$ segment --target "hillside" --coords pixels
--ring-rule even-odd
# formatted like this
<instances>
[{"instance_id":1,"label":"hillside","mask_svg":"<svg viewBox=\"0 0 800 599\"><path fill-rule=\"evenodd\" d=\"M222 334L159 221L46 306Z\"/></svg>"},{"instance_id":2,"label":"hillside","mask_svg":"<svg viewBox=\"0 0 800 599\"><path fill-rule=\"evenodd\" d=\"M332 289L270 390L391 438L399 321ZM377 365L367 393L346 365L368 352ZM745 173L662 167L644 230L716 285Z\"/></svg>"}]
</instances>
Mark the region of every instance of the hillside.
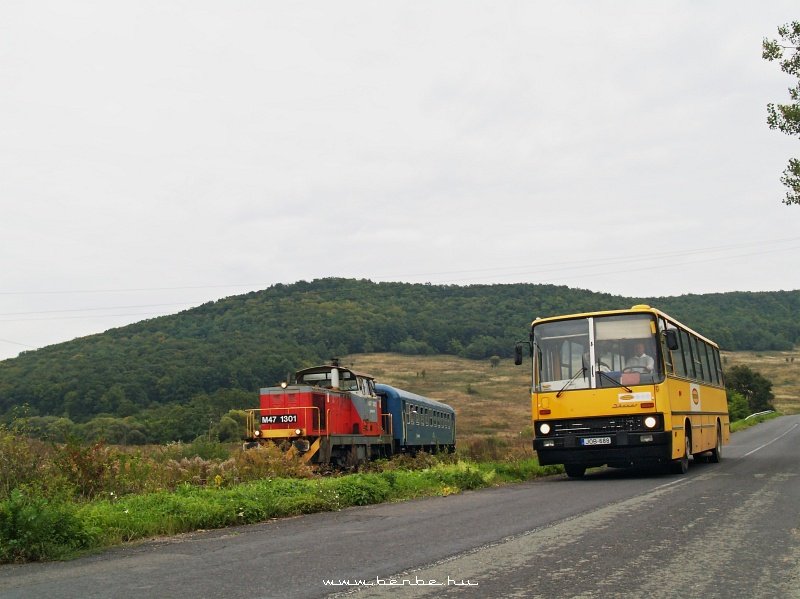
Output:
<instances>
[{"instance_id":1,"label":"hillside","mask_svg":"<svg viewBox=\"0 0 800 599\"><path fill-rule=\"evenodd\" d=\"M100 417L128 420L114 423L124 434L155 441L189 439L208 430L210 422L229 409L250 406L257 388L277 382L299 367L327 361L331 356L393 352L421 360L429 356L449 356L476 361L495 355L509 358L516 340L526 337L530 322L537 316L627 307L640 302L657 306L720 343L725 350L789 351L800 341L800 322L792 316L800 311L800 291L765 293L735 293L658 298L625 298L565 287L530 284L454 286L372 282L364 280L326 279L285 285L219 300L170 316L153 319L34 351L0 363L0 417L21 411L27 415L68 419L61 424L94 422Z\"/></svg>"}]
</instances>

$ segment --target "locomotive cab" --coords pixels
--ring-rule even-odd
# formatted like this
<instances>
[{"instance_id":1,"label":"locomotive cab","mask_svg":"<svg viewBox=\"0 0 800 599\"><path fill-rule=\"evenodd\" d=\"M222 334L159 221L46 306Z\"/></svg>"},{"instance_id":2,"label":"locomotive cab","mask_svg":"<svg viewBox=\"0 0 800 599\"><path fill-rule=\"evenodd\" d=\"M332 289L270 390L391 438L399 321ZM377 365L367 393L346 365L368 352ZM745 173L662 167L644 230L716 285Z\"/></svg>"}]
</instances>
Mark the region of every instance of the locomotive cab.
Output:
<instances>
[{"instance_id":1,"label":"locomotive cab","mask_svg":"<svg viewBox=\"0 0 800 599\"><path fill-rule=\"evenodd\" d=\"M320 366L298 371L295 376L295 385L304 385L351 392L366 397L376 397L373 378L368 375L360 374L346 368L341 367L336 363L329 366Z\"/></svg>"},{"instance_id":2,"label":"locomotive cab","mask_svg":"<svg viewBox=\"0 0 800 599\"><path fill-rule=\"evenodd\" d=\"M302 369L295 373L293 384L260 389L260 409L248 411L246 446L273 441L300 452L304 461L347 464L390 454L392 447L390 420L384 418L373 377L339 365L338 360L329 364Z\"/></svg>"}]
</instances>

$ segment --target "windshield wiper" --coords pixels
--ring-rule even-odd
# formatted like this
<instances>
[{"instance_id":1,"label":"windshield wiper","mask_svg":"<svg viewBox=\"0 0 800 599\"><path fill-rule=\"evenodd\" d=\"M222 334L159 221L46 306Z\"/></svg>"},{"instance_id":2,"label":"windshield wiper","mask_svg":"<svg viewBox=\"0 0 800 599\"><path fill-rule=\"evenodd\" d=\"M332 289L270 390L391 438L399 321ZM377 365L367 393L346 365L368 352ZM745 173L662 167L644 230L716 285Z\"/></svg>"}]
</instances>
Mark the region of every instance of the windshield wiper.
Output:
<instances>
[{"instance_id":1,"label":"windshield wiper","mask_svg":"<svg viewBox=\"0 0 800 599\"><path fill-rule=\"evenodd\" d=\"M568 387L578 378L578 376L585 373L587 369L586 367L583 367L575 373L559 391L556 395L556 398L559 398L563 392Z\"/></svg>"},{"instance_id":2,"label":"windshield wiper","mask_svg":"<svg viewBox=\"0 0 800 599\"><path fill-rule=\"evenodd\" d=\"M628 392L632 394L633 390L627 386L616 380L612 377L604 372L598 369L598 374L606 378L612 382L616 386L620 386Z\"/></svg>"}]
</instances>

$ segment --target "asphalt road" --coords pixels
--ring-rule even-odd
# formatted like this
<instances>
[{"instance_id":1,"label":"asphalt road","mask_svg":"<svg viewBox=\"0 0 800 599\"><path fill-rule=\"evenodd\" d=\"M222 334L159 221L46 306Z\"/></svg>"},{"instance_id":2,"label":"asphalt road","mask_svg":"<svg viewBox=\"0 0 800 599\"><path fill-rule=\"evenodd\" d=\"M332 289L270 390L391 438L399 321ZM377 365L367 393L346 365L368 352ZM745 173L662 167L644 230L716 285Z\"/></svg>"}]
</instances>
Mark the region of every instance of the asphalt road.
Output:
<instances>
[{"instance_id":1,"label":"asphalt road","mask_svg":"<svg viewBox=\"0 0 800 599\"><path fill-rule=\"evenodd\" d=\"M0 566L0 598L230 598L403 597L435 597L466 593L474 597L687 597L800 597L800 416L786 416L734 434L720 464L692 463L688 475L656 475L618 470L592 470L583 481L556 476L529 483L438 498L367 507L274 521L259 525L189 535L120 548L70 562Z\"/></svg>"}]
</instances>

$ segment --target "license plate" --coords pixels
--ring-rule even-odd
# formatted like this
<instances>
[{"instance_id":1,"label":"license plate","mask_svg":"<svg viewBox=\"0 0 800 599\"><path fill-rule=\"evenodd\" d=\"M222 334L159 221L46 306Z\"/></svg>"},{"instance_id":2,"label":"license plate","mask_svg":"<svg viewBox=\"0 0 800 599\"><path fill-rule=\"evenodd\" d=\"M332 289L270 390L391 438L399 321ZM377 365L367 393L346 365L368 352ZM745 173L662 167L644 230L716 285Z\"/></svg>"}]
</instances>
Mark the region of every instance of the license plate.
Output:
<instances>
[{"instance_id":1,"label":"license plate","mask_svg":"<svg viewBox=\"0 0 800 599\"><path fill-rule=\"evenodd\" d=\"M281 415L275 415L261 416L261 424L290 424L298 422L298 418L296 414L283 414Z\"/></svg>"},{"instance_id":2,"label":"license plate","mask_svg":"<svg viewBox=\"0 0 800 599\"><path fill-rule=\"evenodd\" d=\"M611 437L597 437L595 438L585 438L581 439L581 443L585 446L600 445L611 445Z\"/></svg>"}]
</instances>

